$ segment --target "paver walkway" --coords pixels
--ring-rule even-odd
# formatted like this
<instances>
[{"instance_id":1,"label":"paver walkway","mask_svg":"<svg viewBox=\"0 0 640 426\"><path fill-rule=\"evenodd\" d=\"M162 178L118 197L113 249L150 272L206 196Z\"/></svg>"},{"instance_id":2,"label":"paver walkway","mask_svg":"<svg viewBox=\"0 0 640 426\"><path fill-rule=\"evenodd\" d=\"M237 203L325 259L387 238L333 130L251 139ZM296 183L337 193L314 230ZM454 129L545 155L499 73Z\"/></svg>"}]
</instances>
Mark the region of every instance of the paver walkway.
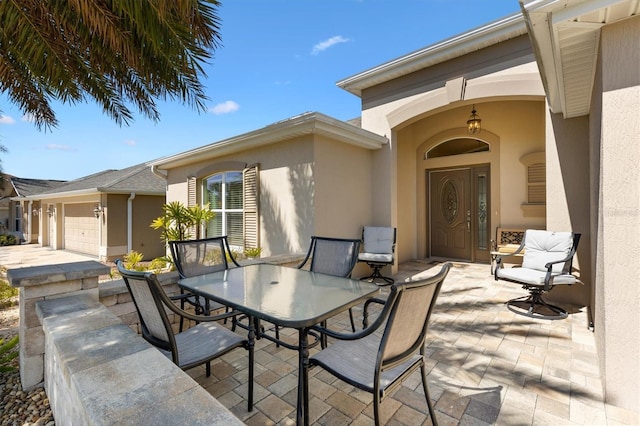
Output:
<instances>
[{"instance_id":1,"label":"paver walkway","mask_svg":"<svg viewBox=\"0 0 640 426\"><path fill-rule=\"evenodd\" d=\"M586 308L562 321L535 320L514 314L505 307L504 301L523 294L520 286L494 281L486 264L455 263L443 287L433 314L428 336L429 389L435 405L439 425L606 425L635 424L638 420L633 414L604 404L603 400L593 333L587 329ZM256 343L255 388L255 408L251 413L246 411L247 377L247 356L241 351L234 351L212 364L212 377L205 378L204 367L188 371L192 376L248 425L294 425L297 383L297 353L262 339ZM373 425L372 395L347 385L320 369L310 370L310 420L315 425ZM396 392L381 403L382 420L389 425L430 425L418 371L412 375ZM440 268L436 263L417 261L401 265L397 280L433 274ZM330 321L332 328L350 330L346 313ZM353 313L361 318L361 306ZM290 335L294 342L297 335L294 330Z\"/></svg>"}]
</instances>

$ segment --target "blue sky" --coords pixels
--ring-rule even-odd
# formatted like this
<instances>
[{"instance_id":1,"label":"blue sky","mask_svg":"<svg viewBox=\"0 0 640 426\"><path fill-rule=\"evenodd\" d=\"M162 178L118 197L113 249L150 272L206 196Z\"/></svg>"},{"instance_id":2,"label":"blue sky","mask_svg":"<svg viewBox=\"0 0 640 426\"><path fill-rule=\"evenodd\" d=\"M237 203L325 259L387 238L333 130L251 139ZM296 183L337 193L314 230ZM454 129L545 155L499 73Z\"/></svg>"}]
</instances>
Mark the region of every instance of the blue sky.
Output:
<instances>
[{"instance_id":1,"label":"blue sky","mask_svg":"<svg viewBox=\"0 0 640 426\"><path fill-rule=\"evenodd\" d=\"M40 131L31 123L24 120L23 113L0 94L0 142L9 152L0 154L4 173L26 178L72 180L108 169L119 169L154 159L178 153L260 128L275 122L309 111L316 111L343 120L358 117L360 110L360 99L336 86L336 82L419 49L519 11L518 0L222 0L220 9L222 46L215 52L212 60L204 66L207 76L204 82L209 100L207 113L200 113L176 101L159 102L161 118L158 124L138 114L130 126L119 127L93 103L73 105L53 104L60 125L49 132Z\"/></svg>"}]
</instances>

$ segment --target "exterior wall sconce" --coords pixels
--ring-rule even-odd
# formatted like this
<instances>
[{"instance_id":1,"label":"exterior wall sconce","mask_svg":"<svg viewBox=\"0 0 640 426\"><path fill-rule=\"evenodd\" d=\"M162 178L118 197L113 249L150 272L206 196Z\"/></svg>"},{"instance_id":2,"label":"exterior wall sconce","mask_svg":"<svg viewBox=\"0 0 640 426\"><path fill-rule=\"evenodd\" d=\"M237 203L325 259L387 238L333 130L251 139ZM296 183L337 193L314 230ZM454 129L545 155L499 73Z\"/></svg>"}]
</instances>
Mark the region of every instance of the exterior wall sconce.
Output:
<instances>
[{"instance_id":1,"label":"exterior wall sconce","mask_svg":"<svg viewBox=\"0 0 640 426\"><path fill-rule=\"evenodd\" d=\"M95 208L93 210L94 215L96 219L99 219L101 214L103 211L101 204L96 204Z\"/></svg>"},{"instance_id":2,"label":"exterior wall sconce","mask_svg":"<svg viewBox=\"0 0 640 426\"><path fill-rule=\"evenodd\" d=\"M471 115L467 121L467 126L468 132L469 134L473 134L480 133L481 131L481 120L477 114L476 115L475 105L473 105L471 113Z\"/></svg>"},{"instance_id":3,"label":"exterior wall sconce","mask_svg":"<svg viewBox=\"0 0 640 426\"><path fill-rule=\"evenodd\" d=\"M37 217L39 214L39 210L37 209L33 209L32 211L32 215L35 217Z\"/></svg>"},{"instance_id":4,"label":"exterior wall sconce","mask_svg":"<svg viewBox=\"0 0 640 426\"><path fill-rule=\"evenodd\" d=\"M49 217L52 217L54 215L55 211L55 210L52 205L49 205L47 209L47 213Z\"/></svg>"}]
</instances>

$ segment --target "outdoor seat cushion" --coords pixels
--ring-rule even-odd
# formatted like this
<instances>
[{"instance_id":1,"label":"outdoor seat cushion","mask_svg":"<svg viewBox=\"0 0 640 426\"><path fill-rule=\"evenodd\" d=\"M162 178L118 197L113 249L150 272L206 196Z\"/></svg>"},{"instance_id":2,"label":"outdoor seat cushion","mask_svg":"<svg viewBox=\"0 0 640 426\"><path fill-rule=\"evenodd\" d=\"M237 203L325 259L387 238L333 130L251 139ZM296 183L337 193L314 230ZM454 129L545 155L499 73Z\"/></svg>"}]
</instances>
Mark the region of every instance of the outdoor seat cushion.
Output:
<instances>
[{"instance_id":1,"label":"outdoor seat cushion","mask_svg":"<svg viewBox=\"0 0 640 426\"><path fill-rule=\"evenodd\" d=\"M570 232L552 232L541 230L527 230L525 237L525 246L526 252L523 259L522 267L528 269L546 272L546 264L550 262L557 261L564 259L568 256L571 251L573 244L573 234ZM561 273L564 266L563 262L552 265L552 271L555 273Z\"/></svg>"},{"instance_id":2,"label":"outdoor seat cushion","mask_svg":"<svg viewBox=\"0 0 640 426\"><path fill-rule=\"evenodd\" d=\"M526 284L540 286L544 286L545 283L546 271L535 270L523 267L516 267L512 268L501 268L497 270L497 277L508 280L515 281ZM575 276L568 274L553 274L553 279L551 285L569 284L573 284L577 282L577 280Z\"/></svg>"},{"instance_id":3,"label":"outdoor seat cushion","mask_svg":"<svg viewBox=\"0 0 640 426\"><path fill-rule=\"evenodd\" d=\"M393 254L394 234L394 228L388 227L375 227L365 226L363 232L363 252L367 253L388 254Z\"/></svg>"},{"instance_id":4,"label":"outdoor seat cushion","mask_svg":"<svg viewBox=\"0 0 640 426\"><path fill-rule=\"evenodd\" d=\"M370 253L364 252L358 255L358 261L368 262L391 263L393 263L393 254L374 253Z\"/></svg>"},{"instance_id":5,"label":"outdoor seat cushion","mask_svg":"<svg viewBox=\"0 0 640 426\"><path fill-rule=\"evenodd\" d=\"M520 246L520 244L503 244L505 245L500 245L497 247L497 251L501 253L512 253L516 251ZM525 252L523 250L521 253Z\"/></svg>"}]
</instances>

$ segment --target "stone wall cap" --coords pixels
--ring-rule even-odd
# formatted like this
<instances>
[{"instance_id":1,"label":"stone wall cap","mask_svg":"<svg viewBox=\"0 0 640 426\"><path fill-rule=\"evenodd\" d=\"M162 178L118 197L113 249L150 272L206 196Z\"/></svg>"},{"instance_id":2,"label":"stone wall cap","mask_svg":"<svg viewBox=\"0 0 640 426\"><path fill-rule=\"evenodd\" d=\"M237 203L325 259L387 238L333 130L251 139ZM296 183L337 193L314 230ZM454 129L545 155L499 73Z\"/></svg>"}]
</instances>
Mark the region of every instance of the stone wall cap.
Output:
<instances>
[{"instance_id":1,"label":"stone wall cap","mask_svg":"<svg viewBox=\"0 0 640 426\"><path fill-rule=\"evenodd\" d=\"M7 270L7 280L12 287L22 287L45 284L62 281L75 280L94 277L101 275L105 275L110 273L110 267L97 261L87 261L39 266L11 269Z\"/></svg>"}]
</instances>

